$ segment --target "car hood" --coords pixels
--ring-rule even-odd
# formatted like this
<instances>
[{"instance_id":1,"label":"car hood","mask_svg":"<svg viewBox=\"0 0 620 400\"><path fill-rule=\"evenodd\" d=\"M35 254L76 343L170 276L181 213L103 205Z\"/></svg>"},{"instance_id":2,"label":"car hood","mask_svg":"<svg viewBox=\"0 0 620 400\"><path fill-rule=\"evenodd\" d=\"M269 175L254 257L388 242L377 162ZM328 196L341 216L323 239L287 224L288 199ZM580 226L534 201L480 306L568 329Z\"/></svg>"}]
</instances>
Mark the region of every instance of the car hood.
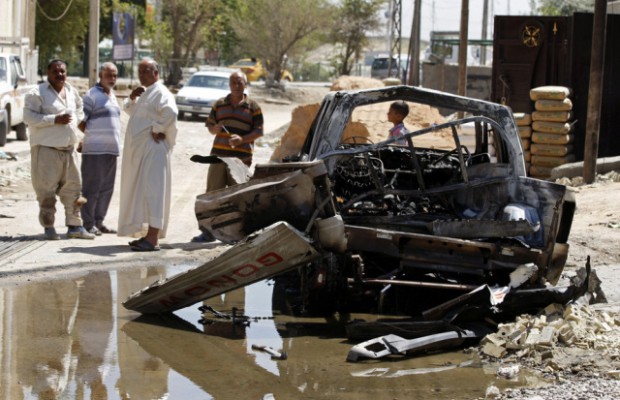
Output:
<instances>
[{"instance_id":1,"label":"car hood","mask_svg":"<svg viewBox=\"0 0 620 400\"><path fill-rule=\"evenodd\" d=\"M220 89L199 87L191 87L187 86L180 89L176 97L184 97L192 99L201 100L216 100L227 95L230 91L228 89L224 90Z\"/></svg>"}]
</instances>

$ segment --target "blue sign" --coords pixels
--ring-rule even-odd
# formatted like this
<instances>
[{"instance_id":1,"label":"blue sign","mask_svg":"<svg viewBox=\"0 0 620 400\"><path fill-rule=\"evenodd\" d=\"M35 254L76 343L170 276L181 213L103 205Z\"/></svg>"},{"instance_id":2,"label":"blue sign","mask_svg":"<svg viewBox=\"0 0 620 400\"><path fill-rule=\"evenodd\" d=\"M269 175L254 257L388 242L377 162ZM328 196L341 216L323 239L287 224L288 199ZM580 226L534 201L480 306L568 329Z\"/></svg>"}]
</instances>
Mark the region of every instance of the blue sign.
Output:
<instances>
[{"instance_id":1,"label":"blue sign","mask_svg":"<svg viewBox=\"0 0 620 400\"><path fill-rule=\"evenodd\" d=\"M134 56L134 44L135 18L129 13L125 13L115 12L113 15L113 46L112 57L114 61L132 60Z\"/></svg>"}]
</instances>

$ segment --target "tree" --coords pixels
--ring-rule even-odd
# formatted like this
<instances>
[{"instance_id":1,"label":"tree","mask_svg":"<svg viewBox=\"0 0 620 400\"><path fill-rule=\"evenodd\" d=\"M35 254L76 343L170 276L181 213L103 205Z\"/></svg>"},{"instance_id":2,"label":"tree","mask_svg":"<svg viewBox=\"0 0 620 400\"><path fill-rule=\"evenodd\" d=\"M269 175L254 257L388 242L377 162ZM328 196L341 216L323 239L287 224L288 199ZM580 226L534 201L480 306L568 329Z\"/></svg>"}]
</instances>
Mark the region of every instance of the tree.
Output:
<instances>
[{"instance_id":1,"label":"tree","mask_svg":"<svg viewBox=\"0 0 620 400\"><path fill-rule=\"evenodd\" d=\"M301 46L303 40L323 29L329 29L332 20L330 17L332 9L327 0L254 0L250 2L242 2L232 20L232 25L241 47L249 56L256 57L262 60L269 72L267 84L272 85L274 81L279 81L287 58Z\"/></svg>"},{"instance_id":2,"label":"tree","mask_svg":"<svg viewBox=\"0 0 620 400\"><path fill-rule=\"evenodd\" d=\"M146 22L145 34L151 41L153 49L159 62L168 65L169 71L166 82L169 86L178 84L182 76L181 67L186 66L195 61L198 50L217 40L217 36L222 29L222 18L218 17L224 10L224 2L220 0L169 0L162 2L161 19L157 18Z\"/></svg>"},{"instance_id":3,"label":"tree","mask_svg":"<svg viewBox=\"0 0 620 400\"><path fill-rule=\"evenodd\" d=\"M337 17L331 35L332 41L341 45L339 54L335 58L336 67L340 75L349 75L355 62L361 58L364 48L368 43L367 33L371 31L376 31L381 25L381 21L379 17L379 11L384 4L386 0L343 0L341 5L338 9Z\"/></svg>"},{"instance_id":4,"label":"tree","mask_svg":"<svg viewBox=\"0 0 620 400\"><path fill-rule=\"evenodd\" d=\"M540 0L540 5L537 10L543 15L564 16L572 16L576 12L593 12L594 8L594 0Z\"/></svg>"}]
</instances>

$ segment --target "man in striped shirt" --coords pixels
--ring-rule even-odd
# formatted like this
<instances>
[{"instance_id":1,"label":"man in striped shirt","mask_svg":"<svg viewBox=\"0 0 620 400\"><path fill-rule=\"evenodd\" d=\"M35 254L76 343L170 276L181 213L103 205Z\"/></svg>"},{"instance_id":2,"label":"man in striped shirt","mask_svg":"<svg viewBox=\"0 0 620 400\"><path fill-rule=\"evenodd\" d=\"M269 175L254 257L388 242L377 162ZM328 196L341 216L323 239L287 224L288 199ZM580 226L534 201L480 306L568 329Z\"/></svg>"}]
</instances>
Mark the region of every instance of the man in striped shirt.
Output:
<instances>
[{"instance_id":1,"label":"man in striped shirt","mask_svg":"<svg viewBox=\"0 0 620 400\"><path fill-rule=\"evenodd\" d=\"M84 139L78 148L82 153L81 171L83 180L82 185L83 195L89 200L82 208L82 216L85 228L91 233L97 235L104 233L117 233L103 224L113 194L118 157L120 152L120 133L121 129L120 114L120 108L113 90L117 77L117 68L112 62L107 62L101 65L99 73L100 81L86 93L83 99L85 117L78 127L85 133Z\"/></svg>"},{"instance_id":2,"label":"man in striped shirt","mask_svg":"<svg viewBox=\"0 0 620 400\"><path fill-rule=\"evenodd\" d=\"M215 135L211 154L220 157L236 157L249 167L251 165L254 145L254 141L263 136L263 115L260 106L244 92L247 86L247 78L243 72L233 72L229 79L230 94L215 102L207 119L206 125L210 133ZM225 163L214 163L209 165L206 191L209 192L230 186L236 183L232 177ZM208 232L204 231L199 235L193 238L191 242L211 242L216 239Z\"/></svg>"}]
</instances>

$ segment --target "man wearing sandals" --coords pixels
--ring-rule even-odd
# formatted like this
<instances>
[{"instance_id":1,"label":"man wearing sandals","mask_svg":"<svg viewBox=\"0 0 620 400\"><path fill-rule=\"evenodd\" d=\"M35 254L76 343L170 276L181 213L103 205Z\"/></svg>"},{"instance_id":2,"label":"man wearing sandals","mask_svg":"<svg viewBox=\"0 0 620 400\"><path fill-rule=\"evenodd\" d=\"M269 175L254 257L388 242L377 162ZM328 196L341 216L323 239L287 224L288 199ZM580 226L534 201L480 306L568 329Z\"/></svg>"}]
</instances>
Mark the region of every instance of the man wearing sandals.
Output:
<instances>
[{"instance_id":1,"label":"man wearing sandals","mask_svg":"<svg viewBox=\"0 0 620 400\"><path fill-rule=\"evenodd\" d=\"M176 122L178 112L174 97L170 92L159 80L159 65L153 60L141 60L138 70L141 86L133 90L124 104L124 109L130 116L126 131L122 158L121 175L120 202L118 236L144 236L130 242L131 249L135 251L159 251L159 239L165 237L169 218L171 195L171 155L177 133Z\"/></svg>"},{"instance_id":2,"label":"man wearing sandals","mask_svg":"<svg viewBox=\"0 0 620 400\"><path fill-rule=\"evenodd\" d=\"M117 77L117 67L111 62L102 63L99 73L99 82L87 92L83 98L84 119L78 126L84 133L84 138L78 148L82 155L81 171L83 180L82 187L83 195L89 200L82 208L82 216L84 223L84 228L89 232L98 236L104 233L116 233L116 231L107 227L103 222L107 213L114 189L115 178L117 169L117 159L120 153L120 133L121 129L120 108L113 90Z\"/></svg>"}]
</instances>

